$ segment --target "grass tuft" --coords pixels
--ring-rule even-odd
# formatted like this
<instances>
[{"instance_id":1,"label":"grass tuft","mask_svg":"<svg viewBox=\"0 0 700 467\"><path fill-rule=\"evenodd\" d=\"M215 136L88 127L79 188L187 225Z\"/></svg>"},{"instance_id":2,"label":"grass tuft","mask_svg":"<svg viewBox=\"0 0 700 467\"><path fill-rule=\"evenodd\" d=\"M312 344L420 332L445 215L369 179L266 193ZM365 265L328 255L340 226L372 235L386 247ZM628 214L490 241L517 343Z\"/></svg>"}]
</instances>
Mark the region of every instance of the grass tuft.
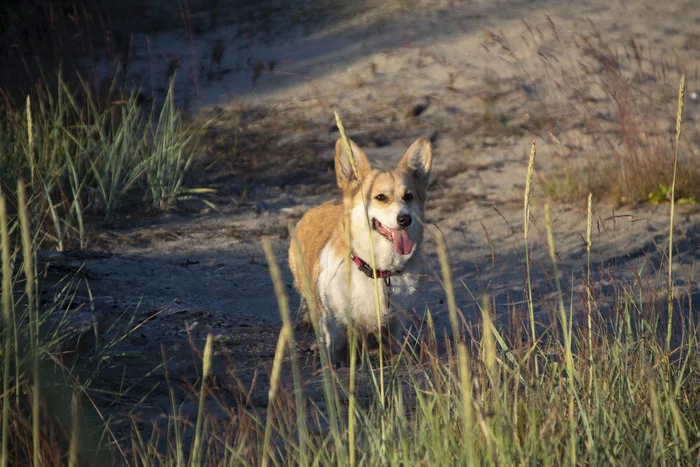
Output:
<instances>
[{"instance_id":1,"label":"grass tuft","mask_svg":"<svg viewBox=\"0 0 700 467\"><path fill-rule=\"evenodd\" d=\"M161 108L143 109L137 92L125 93L117 87L117 77L105 93L96 93L88 82L79 78L77 86L70 86L58 71L56 88L40 84L25 100L23 109L16 108L8 96L0 106L0 150L3 154L3 162L0 166L0 185L15 186L20 178L26 180L27 199L32 221L45 247L60 249L85 246L85 217L113 219L123 207L138 207L144 198L158 210L171 209L177 201L199 196L212 190L186 187L186 180L193 163L201 152L203 131L207 124L185 124L179 110L175 107L172 84ZM19 202L8 192L8 215L17 215Z\"/></svg>"}]
</instances>

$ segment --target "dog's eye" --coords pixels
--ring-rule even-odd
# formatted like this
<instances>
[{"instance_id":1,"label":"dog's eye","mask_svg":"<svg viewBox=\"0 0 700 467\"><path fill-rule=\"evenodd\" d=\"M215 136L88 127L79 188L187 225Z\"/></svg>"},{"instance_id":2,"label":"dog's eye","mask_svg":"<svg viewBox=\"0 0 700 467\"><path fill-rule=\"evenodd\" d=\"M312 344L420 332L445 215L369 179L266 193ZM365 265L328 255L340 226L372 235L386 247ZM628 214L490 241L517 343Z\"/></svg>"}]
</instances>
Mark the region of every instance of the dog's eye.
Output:
<instances>
[{"instance_id":1,"label":"dog's eye","mask_svg":"<svg viewBox=\"0 0 700 467\"><path fill-rule=\"evenodd\" d=\"M381 202L385 202L387 199L386 195L382 194L378 194L375 198L376 200Z\"/></svg>"},{"instance_id":2,"label":"dog's eye","mask_svg":"<svg viewBox=\"0 0 700 467\"><path fill-rule=\"evenodd\" d=\"M409 192L404 195L404 200L407 202L412 201L414 197L412 193Z\"/></svg>"}]
</instances>

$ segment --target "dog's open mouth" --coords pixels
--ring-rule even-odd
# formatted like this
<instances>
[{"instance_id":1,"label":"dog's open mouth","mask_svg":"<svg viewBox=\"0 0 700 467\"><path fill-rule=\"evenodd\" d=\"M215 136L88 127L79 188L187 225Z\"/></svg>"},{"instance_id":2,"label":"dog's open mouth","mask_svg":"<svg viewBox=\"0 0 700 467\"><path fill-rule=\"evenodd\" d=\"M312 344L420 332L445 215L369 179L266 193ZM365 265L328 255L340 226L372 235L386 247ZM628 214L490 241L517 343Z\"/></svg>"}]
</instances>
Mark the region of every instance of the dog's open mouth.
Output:
<instances>
[{"instance_id":1,"label":"dog's open mouth","mask_svg":"<svg viewBox=\"0 0 700 467\"><path fill-rule=\"evenodd\" d=\"M373 226L377 231L391 242L398 253L402 255L407 255L411 253L414 243L409 236L405 229L392 229L384 226L375 218L373 218Z\"/></svg>"}]
</instances>

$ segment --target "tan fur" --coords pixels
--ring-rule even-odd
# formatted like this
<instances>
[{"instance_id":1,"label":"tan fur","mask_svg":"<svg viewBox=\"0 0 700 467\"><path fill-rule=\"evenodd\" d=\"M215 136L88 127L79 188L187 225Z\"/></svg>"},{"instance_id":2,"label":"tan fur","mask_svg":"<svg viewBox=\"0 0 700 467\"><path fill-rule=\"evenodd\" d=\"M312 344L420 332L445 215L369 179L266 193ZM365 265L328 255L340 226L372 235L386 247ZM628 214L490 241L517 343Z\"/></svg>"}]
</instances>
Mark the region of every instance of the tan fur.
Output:
<instances>
[{"instance_id":1,"label":"tan fur","mask_svg":"<svg viewBox=\"0 0 700 467\"><path fill-rule=\"evenodd\" d=\"M343 220L343 206L337 201L329 201L309 211L298 224L294 232L294 237L299 247L293 242L290 243L289 254L289 261L296 289L302 294L304 290L303 275L304 270L309 276L312 296L316 297L318 276L320 271L318 259L322 250L335 234L336 240L342 247ZM304 256L300 259L297 254L299 248ZM299 262L303 260L303 267Z\"/></svg>"},{"instance_id":2,"label":"tan fur","mask_svg":"<svg viewBox=\"0 0 700 467\"><path fill-rule=\"evenodd\" d=\"M293 274L295 287L300 294L304 295L303 270L309 275L312 296L317 297L317 282L320 271L319 258L322 250L329 241L333 240L334 248L338 254L343 254L345 246L344 206L351 206L354 202L354 198L360 194L358 188L346 183L343 174L349 178L353 168L339 158L343 151L341 138L335 144L335 164L338 184L343 190L343 199L342 203L335 200L327 202L310 210L297 225L293 235L299 247L296 246L294 241L290 242L289 255L290 268ZM356 165L361 177L366 176L371 170L370 164L361 149L351 142L352 150L356 160ZM299 248L303 254L304 270L299 263L300 259L297 255ZM321 305L317 298L319 309Z\"/></svg>"}]
</instances>

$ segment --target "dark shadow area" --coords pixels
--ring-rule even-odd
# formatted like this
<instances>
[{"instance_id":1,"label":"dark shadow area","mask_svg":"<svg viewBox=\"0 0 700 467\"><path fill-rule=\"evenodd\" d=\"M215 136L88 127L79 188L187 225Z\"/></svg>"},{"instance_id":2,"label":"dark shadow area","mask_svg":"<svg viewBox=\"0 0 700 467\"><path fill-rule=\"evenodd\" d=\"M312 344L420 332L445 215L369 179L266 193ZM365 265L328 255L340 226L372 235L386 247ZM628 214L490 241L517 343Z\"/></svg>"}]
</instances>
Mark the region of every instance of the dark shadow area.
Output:
<instances>
[{"instance_id":1,"label":"dark shadow area","mask_svg":"<svg viewBox=\"0 0 700 467\"><path fill-rule=\"evenodd\" d=\"M498 4L464 3L413 8L409 5L388 8L380 2L280 1L253 1L195 0L172 2L164 0L111 2L102 0L95 2L68 0L28 0L0 4L0 55L5 65L0 76L0 88L24 90L41 78L48 79L61 67L69 78L76 70L93 80L96 86L105 86L117 73L123 81L125 76L146 94L160 93L176 70L180 76L177 95L186 104L196 101L202 106L220 105L238 96L255 95L296 84L328 72L345 69L368 54L445 39L456 34L477 34L487 25L531 15L536 9L549 12L558 7L551 1L513 1L505 8Z\"/></svg>"}]
</instances>

